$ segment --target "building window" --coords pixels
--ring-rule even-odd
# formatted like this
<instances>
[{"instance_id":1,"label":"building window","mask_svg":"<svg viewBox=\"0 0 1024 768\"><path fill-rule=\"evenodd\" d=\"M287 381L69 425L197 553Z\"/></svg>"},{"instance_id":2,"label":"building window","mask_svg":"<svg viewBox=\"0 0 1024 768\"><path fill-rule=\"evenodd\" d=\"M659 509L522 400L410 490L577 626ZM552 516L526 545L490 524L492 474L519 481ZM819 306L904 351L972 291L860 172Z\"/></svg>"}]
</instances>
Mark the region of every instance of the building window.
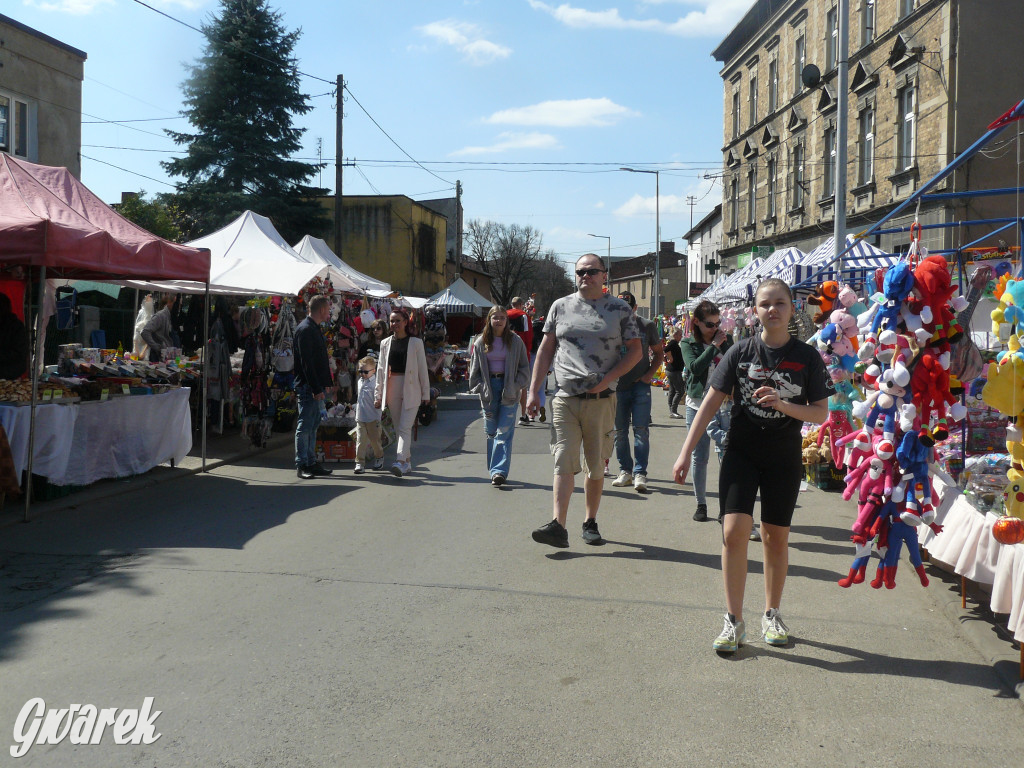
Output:
<instances>
[{"instance_id":1,"label":"building window","mask_svg":"<svg viewBox=\"0 0 1024 768\"><path fill-rule=\"evenodd\" d=\"M6 94L0 94L0 151L7 152L21 157L30 158L30 140L34 135L34 128L32 124L32 111L28 103Z\"/></svg>"},{"instance_id":2,"label":"building window","mask_svg":"<svg viewBox=\"0 0 1024 768\"><path fill-rule=\"evenodd\" d=\"M777 59L773 59L769 62L768 75L768 113L774 113L778 106L778 63Z\"/></svg>"},{"instance_id":3,"label":"building window","mask_svg":"<svg viewBox=\"0 0 1024 768\"><path fill-rule=\"evenodd\" d=\"M874 109L869 106L860 113L858 120L858 185L864 185L870 183L873 178L874 123Z\"/></svg>"},{"instance_id":4,"label":"building window","mask_svg":"<svg viewBox=\"0 0 1024 768\"><path fill-rule=\"evenodd\" d=\"M436 242L436 233L434 229L428 225L421 223L418 228L417 245L417 258L419 267L425 269L434 270L436 266L435 260Z\"/></svg>"},{"instance_id":5,"label":"building window","mask_svg":"<svg viewBox=\"0 0 1024 768\"><path fill-rule=\"evenodd\" d=\"M835 195L836 148L836 127L830 126L825 130L824 137L824 172L823 197L827 198Z\"/></svg>"},{"instance_id":6,"label":"building window","mask_svg":"<svg viewBox=\"0 0 1024 768\"><path fill-rule=\"evenodd\" d=\"M827 32L827 51L826 60L828 69L837 68L838 62L839 41L838 34L838 8L834 6L828 11L826 20Z\"/></svg>"},{"instance_id":7,"label":"building window","mask_svg":"<svg viewBox=\"0 0 1024 768\"><path fill-rule=\"evenodd\" d=\"M756 196L756 170L751 166L747 176L747 210L746 223L752 226L755 222Z\"/></svg>"},{"instance_id":8,"label":"building window","mask_svg":"<svg viewBox=\"0 0 1024 768\"><path fill-rule=\"evenodd\" d=\"M803 207L804 203L804 146L798 141L791 151L790 185L791 189L791 209L799 209Z\"/></svg>"},{"instance_id":9,"label":"building window","mask_svg":"<svg viewBox=\"0 0 1024 768\"><path fill-rule=\"evenodd\" d=\"M739 205L738 194L738 182L735 178L730 181L730 231L734 231L738 229L738 209Z\"/></svg>"},{"instance_id":10,"label":"building window","mask_svg":"<svg viewBox=\"0 0 1024 768\"><path fill-rule=\"evenodd\" d=\"M732 103L732 138L737 138L740 133L740 94L738 89L733 92Z\"/></svg>"},{"instance_id":11,"label":"building window","mask_svg":"<svg viewBox=\"0 0 1024 768\"><path fill-rule=\"evenodd\" d=\"M767 211L767 217L774 220L776 213L777 169L778 171L777 161L775 157L770 157L767 162L767 199L766 203Z\"/></svg>"},{"instance_id":12,"label":"building window","mask_svg":"<svg viewBox=\"0 0 1024 768\"><path fill-rule=\"evenodd\" d=\"M874 40L875 36L876 4L875 0L862 0L860 17L861 27L861 45L865 46L869 44Z\"/></svg>"},{"instance_id":13,"label":"building window","mask_svg":"<svg viewBox=\"0 0 1024 768\"><path fill-rule=\"evenodd\" d=\"M914 110L915 102L915 89L913 85L908 85L897 92L897 172L906 170L914 166L915 114Z\"/></svg>"},{"instance_id":14,"label":"building window","mask_svg":"<svg viewBox=\"0 0 1024 768\"><path fill-rule=\"evenodd\" d=\"M10 152L10 124L11 120L10 107L10 99L0 95L0 151Z\"/></svg>"},{"instance_id":15,"label":"building window","mask_svg":"<svg viewBox=\"0 0 1024 768\"><path fill-rule=\"evenodd\" d=\"M752 75L749 82L748 100L749 112L749 126L753 127L757 121L757 102L758 98L757 87L758 84L756 75Z\"/></svg>"},{"instance_id":16,"label":"building window","mask_svg":"<svg viewBox=\"0 0 1024 768\"><path fill-rule=\"evenodd\" d=\"M899 4L900 18L906 17L914 11L916 3L916 0L899 0Z\"/></svg>"},{"instance_id":17,"label":"building window","mask_svg":"<svg viewBox=\"0 0 1024 768\"><path fill-rule=\"evenodd\" d=\"M794 93L799 94L803 88L802 77L802 72L805 66L806 48L805 39L804 35L800 35L796 40L794 47Z\"/></svg>"}]
</instances>

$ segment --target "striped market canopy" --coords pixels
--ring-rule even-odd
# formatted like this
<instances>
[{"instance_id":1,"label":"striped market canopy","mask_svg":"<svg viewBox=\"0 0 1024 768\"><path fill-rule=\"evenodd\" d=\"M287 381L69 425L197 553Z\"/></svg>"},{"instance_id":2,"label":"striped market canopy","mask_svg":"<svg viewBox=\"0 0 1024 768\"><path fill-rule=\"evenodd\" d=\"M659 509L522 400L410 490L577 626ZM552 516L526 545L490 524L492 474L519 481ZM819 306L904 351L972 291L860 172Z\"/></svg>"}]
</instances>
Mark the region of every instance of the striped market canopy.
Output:
<instances>
[{"instance_id":1,"label":"striped market canopy","mask_svg":"<svg viewBox=\"0 0 1024 768\"><path fill-rule=\"evenodd\" d=\"M902 256L888 254L863 240L857 240L851 235L847 235L847 246L854 245L843 257L843 265L842 278L862 277L878 268L887 268L898 261ZM808 254L800 263L793 265L793 276L791 284L795 286L810 282L816 284L826 280L838 280L834 264L821 274L815 274L835 258L834 239L829 238Z\"/></svg>"}]
</instances>

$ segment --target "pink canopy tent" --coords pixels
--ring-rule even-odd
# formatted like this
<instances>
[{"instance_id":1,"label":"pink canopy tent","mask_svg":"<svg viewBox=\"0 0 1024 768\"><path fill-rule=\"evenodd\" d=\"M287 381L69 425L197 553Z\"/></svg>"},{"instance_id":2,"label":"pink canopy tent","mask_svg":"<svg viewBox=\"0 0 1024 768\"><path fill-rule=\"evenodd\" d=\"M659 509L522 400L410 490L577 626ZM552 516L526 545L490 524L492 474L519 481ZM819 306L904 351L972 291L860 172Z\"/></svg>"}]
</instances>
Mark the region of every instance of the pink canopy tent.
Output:
<instances>
[{"instance_id":1,"label":"pink canopy tent","mask_svg":"<svg viewBox=\"0 0 1024 768\"><path fill-rule=\"evenodd\" d=\"M176 244L158 237L127 220L104 203L65 168L34 164L0 153L0 267L23 267L35 271L40 286L39 307L43 305L43 294L46 278L117 280L136 278L198 281L209 285L210 267L210 250ZM32 366L32 395L25 506L25 516L27 520L32 488L31 475L34 451L36 396L42 333L40 313L37 318ZM205 431L203 435L203 465L205 470Z\"/></svg>"},{"instance_id":2,"label":"pink canopy tent","mask_svg":"<svg viewBox=\"0 0 1024 768\"><path fill-rule=\"evenodd\" d=\"M112 279L137 278L209 281L210 251L173 243L158 237L127 220L104 203L65 168L34 164L0 153L0 266L45 267L49 277L76 279Z\"/></svg>"}]
</instances>

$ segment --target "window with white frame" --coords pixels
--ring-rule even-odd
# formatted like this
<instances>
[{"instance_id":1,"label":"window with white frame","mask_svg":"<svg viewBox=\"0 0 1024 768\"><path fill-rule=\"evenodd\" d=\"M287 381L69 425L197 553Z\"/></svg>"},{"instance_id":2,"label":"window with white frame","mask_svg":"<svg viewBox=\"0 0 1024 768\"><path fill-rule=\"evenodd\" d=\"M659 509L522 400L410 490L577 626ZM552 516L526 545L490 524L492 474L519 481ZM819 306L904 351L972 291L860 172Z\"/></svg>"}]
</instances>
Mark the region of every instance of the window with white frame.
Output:
<instances>
[{"instance_id":1,"label":"window with white frame","mask_svg":"<svg viewBox=\"0 0 1024 768\"><path fill-rule=\"evenodd\" d=\"M756 169L752 166L749 170L747 176L747 211L746 224L751 225L755 224L756 202Z\"/></svg>"},{"instance_id":2,"label":"window with white frame","mask_svg":"<svg viewBox=\"0 0 1024 768\"><path fill-rule=\"evenodd\" d=\"M899 14L900 18L910 15L915 10L916 0L899 0Z\"/></svg>"},{"instance_id":3,"label":"window with white frame","mask_svg":"<svg viewBox=\"0 0 1024 768\"><path fill-rule=\"evenodd\" d=\"M876 11L876 0L862 0L860 15L861 31L861 45L865 46L871 43L875 37Z\"/></svg>"},{"instance_id":4,"label":"window with white frame","mask_svg":"<svg viewBox=\"0 0 1024 768\"><path fill-rule=\"evenodd\" d=\"M800 209L804 204L804 148L802 142L797 141L794 145L791 151L790 180L790 188L791 194L790 199L791 209Z\"/></svg>"},{"instance_id":5,"label":"window with white frame","mask_svg":"<svg viewBox=\"0 0 1024 768\"><path fill-rule=\"evenodd\" d=\"M915 165L915 109L916 89L913 84L909 84L897 91L897 172L908 170Z\"/></svg>"},{"instance_id":6,"label":"window with white frame","mask_svg":"<svg viewBox=\"0 0 1024 768\"><path fill-rule=\"evenodd\" d=\"M756 75L752 74L749 81L748 96L749 120L749 126L752 127L757 123L757 112L758 92L757 94L758 81Z\"/></svg>"},{"instance_id":7,"label":"window with white frame","mask_svg":"<svg viewBox=\"0 0 1024 768\"><path fill-rule=\"evenodd\" d=\"M778 106L778 60L774 58L770 60L768 67L768 114L774 113Z\"/></svg>"},{"instance_id":8,"label":"window with white frame","mask_svg":"<svg viewBox=\"0 0 1024 768\"><path fill-rule=\"evenodd\" d=\"M794 69L794 93L799 94L803 87L802 78L802 73L805 65L806 57L806 45L805 36L802 34L797 37L794 46L794 57L793 61Z\"/></svg>"},{"instance_id":9,"label":"window with white frame","mask_svg":"<svg viewBox=\"0 0 1024 768\"><path fill-rule=\"evenodd\" d=\"M836 127L830 124L825 130L823 143L824 153L823 193L822 198L835 196L836 147Z\"/></svg>"},{"instance_id":10,"label":"window with white frame","mask_svg":"<svg viewBox=\"0 0 1024 768\"><path fill-rule=\"evenodd\" d=\"M733 178L730 183L730 231L735 231L738 227L738 210L739 206L738 193L738 182L736 178Z\"/></svg>"},{"instance_id":11,"label":"window with white frame","mask_svg":"<svg viewBox=\"0 0 1024 768\"><path fill-rule=\"evenodd\" d=\"M839 41L838 36L838 8L834 5L827 13L826 21L827 37L827 46L826 59L827 69L837 68L838 62Z\"/></svg>"},{"instance_id":12,"label":"window with white frame","mask_svg":"<svg viewBox=\"0 0 1024 768\"><path fill-rule=\"evenodd\" d=\"M22 100L8 93L0 93L0 151L22 157L29 158L30 154L30 142L34 140L33 110L27 100Z\"/></svg>"},{"instance_id":13,"label":"window with white frame","mask_svg":"<svg viewBox=\"0 0 1024 768\"><path fill-rule=\"evenodd\" d=\"M732 100L732 138L737 138L740 133L740 95L738 87L733 93Z\"/></svg>"},{"instance_id":14,"label":"window with white frame","mask_svg":"<svg viewBox=\"0 0 1024 768\"><path fill-rule=\"evenodd\" d=\"M869 105L858 115L858 185L864 185L870 183L873 178L873 158L875 137L874 132L875 115L873 106Z\"/></svg>"},{"instance_id":15,"label":"window with white frame","mask_svg":"<svg viewBox=\"0 0 1024 768\"><path fill-rule=\"evenodd\" d=\"M767 190L766 203L767 217L772 220L776 215L776 199L778 167L777 160L773 155L767 162Z\"/></svg>"}]
</instances>

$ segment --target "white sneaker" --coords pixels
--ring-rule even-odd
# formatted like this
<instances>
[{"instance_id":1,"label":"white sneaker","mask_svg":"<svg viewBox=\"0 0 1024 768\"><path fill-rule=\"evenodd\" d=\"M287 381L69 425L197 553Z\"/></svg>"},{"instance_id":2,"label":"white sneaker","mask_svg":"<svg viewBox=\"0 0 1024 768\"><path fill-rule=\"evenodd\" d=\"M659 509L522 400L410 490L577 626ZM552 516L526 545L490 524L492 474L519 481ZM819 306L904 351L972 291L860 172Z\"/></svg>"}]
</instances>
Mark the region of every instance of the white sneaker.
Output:
<instances>
[{"instance_id":1,"label":"white sneaker","mask_svg":"<svg viewBox=\"0 0 1024 768\"><path fill-rule=\"evenodd\" d=\"M687 418L683 415L675 412L671 412L673 413L670 413L670 418L673 419L683 419Z\"/></svg>"},{"instance_id":2,"label":"white sneaker","mask_svg":"<svg viewBox=\"0 0 1024 768\"><path fill-rule=\"evenodd\" d=\"M403 462L397 461L391 466L390 472L395 476L399 478L403 477L404 471L404 467Z\"/></svg>"},{"instance_id":3,"label":"white sneaker","mask_svg":"<svg viewBox=\"0 0 1024 768\"><path fill-rule=\"evenodd\" d=\"M770 609L761 619L762 634L766 642L775 646L785 646L789 641L789 631L788 627L782 620L778 609Z\"/></svg>"},{"instance_id":4,"label":"white sneaker","mask_svg":"<svg viewBox=\"0 0 1024 768\"><path fill-rule=\"evenodd\" d=\"M633 479L633 485L636 491L640 493L647 493L648 489L647 484L647 479L645 474L636 474Z\"/></svg>"},{"instance_id":5,"label":"white sneaker","mask_svg":"<svg viewBox=\"0 0 1024 768\"><path fill-rule=\"evenodd\" d=\"M713 646L714 650L725 653L734 653L745 641L745 624L742 620L735 622L731 621L727 613L724 618L724 626L722 631L714 642Z\"/></svg>"},{"instance_id":6,"label":"white sneaker","mask_svg":"<svg viewBox=\"0 0 1024 768\"><path fill-rule=\"evenodd\" d=\"M374 470L382 470L384 466L384 460L382 456L373 460L371 467Z\"/></svg>"},{"instance_id":7,"label":"white sneaker","mask_svg":"<svg viewBox=\"0 0 1024 768\"><path fill-rule=\"evenodd\" d=\"M354 467L354 474L364 474L364 464L360 462L357 462Z\"/></svg>"},{"instance_id":8,"label":"white sneaker","mask_svg":"<svg viewBox=\"0 0 1024 768\"><path fill-rule=\"evenodd\" d=\"M633 484L633 476L630 472L621 471L616 479L611 483L615 487L627 487Z\"/></svg>"}]
</instances>

